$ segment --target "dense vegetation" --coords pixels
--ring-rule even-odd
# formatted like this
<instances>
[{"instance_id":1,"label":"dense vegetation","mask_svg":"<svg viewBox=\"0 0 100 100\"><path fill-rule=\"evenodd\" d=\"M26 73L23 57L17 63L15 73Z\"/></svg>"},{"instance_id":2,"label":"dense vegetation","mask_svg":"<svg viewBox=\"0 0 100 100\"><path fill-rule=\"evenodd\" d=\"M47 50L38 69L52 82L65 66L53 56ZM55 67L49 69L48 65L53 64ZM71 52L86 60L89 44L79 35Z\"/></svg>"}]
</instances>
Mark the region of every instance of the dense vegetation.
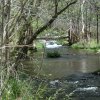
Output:
<instances>
[{"instance_id":1,"label":"dense vegetation","mask_svg":"<svg viewBox=\"0 0 100 100\"><path fill-rule=\"evenodd\" d=\"M28 79L24 78L22 79L20 75L23 71L21 59L27 59L25 58L35 59L31 57L35 55L35 53L33 53L38 50L37 49L33 47L33 46L36 41L37 37L45 37L45 38L57 36L68 36L63 40L57 40L60 42L65 45L67 42L67 45L74 47L72 48L85 49L92 49L97 52L100 52L99 34L100 30L100 1L98 0L0 0L0 45L0 77L0 95L2 100L16 100L14 99L23 100L45 100L57 100L55 96L53 95L49 95L48 97L44 97L45 95L45 91L49 88L45 86L44 83L37 86L37 88L34 87L35 85L30 83L30 87L27 81L31 79L29 77ZM48 54L48 56L61 56L57 53L52 54ZM39 43L35 43L37 47L42 48L42 47ZM68 99L68 95L64 97L64 100ZM31 77L38 77L35 74ZM29 53L32 49L34 52L33 52ZM57 93L55 89L55 94ZM34 88L34 92L32 89ZM31 54L32 53L32 56L30 56ZM34 82L34 80L31 81ZM24 92L25 94L22 93Z\"/></svg>"}]
</instances>

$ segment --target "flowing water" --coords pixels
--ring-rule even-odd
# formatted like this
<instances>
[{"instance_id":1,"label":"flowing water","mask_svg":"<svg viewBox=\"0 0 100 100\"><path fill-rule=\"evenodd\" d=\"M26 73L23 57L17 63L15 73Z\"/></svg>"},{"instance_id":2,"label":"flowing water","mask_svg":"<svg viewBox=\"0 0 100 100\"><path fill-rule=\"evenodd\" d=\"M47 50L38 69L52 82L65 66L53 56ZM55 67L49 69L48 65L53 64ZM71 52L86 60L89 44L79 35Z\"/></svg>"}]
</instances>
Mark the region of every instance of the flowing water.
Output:
<instances>
[{"instance_id":1,"label":"flowing water","mask_svg":"<svg viewBox=\"0 0 100 100\"><path fill-rule=\"evenodd\" d=\"M75 50L67 47L63 47L62 49L61 47L60 54L61 52L61 57L59 58L51 58L43 57L37 58L38 65L37 63L36 63L40 69L41 66L41 73L43 73L51 77L52 78L59 78L68 76L72 74L83 73L88 73L93 72L100 69L100 56L96 54L90 53L90 54L86 52L81 50L82 51ZM36 66L33 61L29 62L26 64L29 66L28 64L30 63L30 67ZM31 70L32 72L32 69Z\"/></svg>"},{"instance_id":2,"label":"flowing water","mask_svg":"<svg viewBox=\"0 0 100 100\"><path fill-rule=\"evenodd\" d=\"M34 55L34 60L28 61L23 62L25 63L27 69L26 70L32 75L33 74L35 70L43 75L44 74L46 75L51 79L49 83L48 83L52 89L62 89L62 90L61 94L58 95L63 95L63 93L65 93L69 95L69 94L73 94L69 97L71 97L71 100L100 100L100 77L99 75L91 74L91 72L96 72L94 71L100 70L100 57L98 54L88 53L87 52L82 50L80 51L72 49L67 47L64 47L60 49L61 57L59 58L48 58L45 56L44 55L46 55L46 53L45 51L43 55L43 56L39 56L39 53L38 55ZM56 99L58 100L62 100L62 98L60 99Z\"/></svg>"}]
</instances>

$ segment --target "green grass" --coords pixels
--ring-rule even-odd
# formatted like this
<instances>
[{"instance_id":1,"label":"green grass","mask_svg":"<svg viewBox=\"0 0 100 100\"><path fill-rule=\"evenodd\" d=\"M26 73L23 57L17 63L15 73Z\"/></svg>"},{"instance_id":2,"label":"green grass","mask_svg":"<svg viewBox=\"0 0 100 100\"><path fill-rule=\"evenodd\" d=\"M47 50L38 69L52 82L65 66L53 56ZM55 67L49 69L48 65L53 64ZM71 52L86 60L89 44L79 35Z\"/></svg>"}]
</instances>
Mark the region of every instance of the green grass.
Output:
<instances>
[{"instance_id":1,"label":"green grass","mask_svg":"<svg viewBox=\"0 0 100 100\"><path fill-rule=\"evenodd\" d=\"M10 78L2 94L2 100L43 100L44 95L46 91L46 84L45 86L43 82L43 84L41 83L37 83L37 81L35 80L30 80L30 77L27 81L27 79L21 80L23 79Z\"/></svg>"},{"instance_id":2,"label":"green grass","mask_svg":"<svg viewBox=\"0 0 100 100\"><path fill-rule=\"evenodd\" d=\"M43 44L37 41L36 44L36 48L39 49L43 49Z\"/></svg>"},{"instance_id":3,"label":"green grass","mask_svg":"<svg viewBox=\"0 0 100 100\"><path fill-rule=\"evenodd\" d=\"M62 100L69 100L69 95L62 91L64 89L58 89L49 87L48 84L48 80L46 81L47 80L43 81L42 79L32 79L27 77L27 78L24 77L23 79L21 75L20 77L19 75L20 79L12 77L10 78L5 86L4 91L3 90L1 100L58 100L59 97Z\"/></svg>"},{"instance_id":4,"label":"green grass","mask_svg":"<svg viewBox=\"0 0 100 100\"><path fill-rule=\"evenodd\" d=\"M11 77L8 81L7 85L6 85L2 94L2 100L18 100L16 99L20 98L20 100L33 100L32 97L31 88L30 84L28 85L29 84L25 81L22 81L18 79L12 78Z\"/></svg>"},{"instance_id":5,"label":"green grass","mask_svg":"<svg viewBox=\"0 0 100 100\"><path fill-rule=\"evenodd\" d=\"M98 45L96 41L97 40L90 40L92 41L88 42L81 41L77 43L72 45L72 48L79 49L84 49L88 51L98 52L100 49L100 42Z\"/></svg>"}]
</instances>

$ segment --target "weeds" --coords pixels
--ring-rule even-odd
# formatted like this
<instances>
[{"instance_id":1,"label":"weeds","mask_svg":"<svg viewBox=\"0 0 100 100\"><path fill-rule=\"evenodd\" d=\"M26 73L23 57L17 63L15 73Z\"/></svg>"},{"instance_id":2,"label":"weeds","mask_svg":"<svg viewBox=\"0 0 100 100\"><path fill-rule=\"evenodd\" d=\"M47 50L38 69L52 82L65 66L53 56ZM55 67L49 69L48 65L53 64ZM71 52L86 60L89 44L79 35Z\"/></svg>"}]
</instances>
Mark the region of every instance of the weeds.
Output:
<instances>
[{"instance_id":1,"label":"weeds","mask_svg":"<svg viewBox=\"0 0 100 100\"><path fill-rule=\"evenodd\" d=\"M65 90L64 90L60 88L53 88L49 86L49 82L46 80L41 79L37 78L24 78L26 77L25 75L23 79L23 75L21 75L20 78L18 78L10 77L8 82L5 87L1 97L1 100L59 100L57 99L62 100L70 100L70 98L68 94L66 94Z\"/></svg>"},{"instance_id":2,"label":"weeds","mask_svg":"<svg viewBox=\"0 0 100 100\"><path fill-rule=\"evenodd\" d=\"M79 49L85 49L89 51L91 50L95 52L97 52L100 48L100 42L98 45L97 42L94 40L92 40L88 42L81 41L77 43L72 45L72 48Z\"/></svg>"}]
</instances>

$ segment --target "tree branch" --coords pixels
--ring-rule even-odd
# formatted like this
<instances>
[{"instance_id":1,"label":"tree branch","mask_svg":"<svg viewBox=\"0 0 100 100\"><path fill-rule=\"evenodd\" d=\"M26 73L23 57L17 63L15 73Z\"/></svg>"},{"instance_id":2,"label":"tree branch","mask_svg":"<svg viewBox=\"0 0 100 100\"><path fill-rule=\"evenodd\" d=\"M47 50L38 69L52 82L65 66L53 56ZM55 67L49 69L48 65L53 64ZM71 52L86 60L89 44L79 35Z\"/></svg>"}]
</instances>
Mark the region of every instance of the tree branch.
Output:
<instances>
[{"instance_id":1,"label":"tree branch","mask_svg":"<svg viewBox=\"0 0 100 100\"><path fill-rule=\"evenodd\" d=\"M52 17L44 26L40 28L34 33L33 34L30 40L29 41L28 40L26 44L30 44L34 41L32 40L35 40L37 36L47 28L49 27L47 26L50 26L60 14L61 14L69 7L73 4L74 4L78 1L76 0L68 4L67 5L67 6L63 8L63 9L58 12L57 13L57 14Z\"/></svg>"},{"instance_id":2,"label":"tree branch","mask_svg":"<svg viewBox=\"0 0 100 100\"><path fill-rule=\"evenodd\" d=\"M40 28L34 33L32 35L30 39L27 39L27 36L26 39L27 41L25 45L27 45L32 44L34 40L35 40L38 35L46 29L49 27L47 26L50 26L60 14L61 14L69 7L77 2L77 0L74 0L74 1L66 5L68 6L65 7L61 10L55 14L54 13L54 17L53 15L52 17L45 25ZM26 53L28 51L28 47L27 46L23 46L25 47L20 48L18 52L17 57L15 60L15 66L14 64L15 70L17 70L18 66L19 63L21 58L23 57L24 53Z\"/></svg>"}]
</instances>

